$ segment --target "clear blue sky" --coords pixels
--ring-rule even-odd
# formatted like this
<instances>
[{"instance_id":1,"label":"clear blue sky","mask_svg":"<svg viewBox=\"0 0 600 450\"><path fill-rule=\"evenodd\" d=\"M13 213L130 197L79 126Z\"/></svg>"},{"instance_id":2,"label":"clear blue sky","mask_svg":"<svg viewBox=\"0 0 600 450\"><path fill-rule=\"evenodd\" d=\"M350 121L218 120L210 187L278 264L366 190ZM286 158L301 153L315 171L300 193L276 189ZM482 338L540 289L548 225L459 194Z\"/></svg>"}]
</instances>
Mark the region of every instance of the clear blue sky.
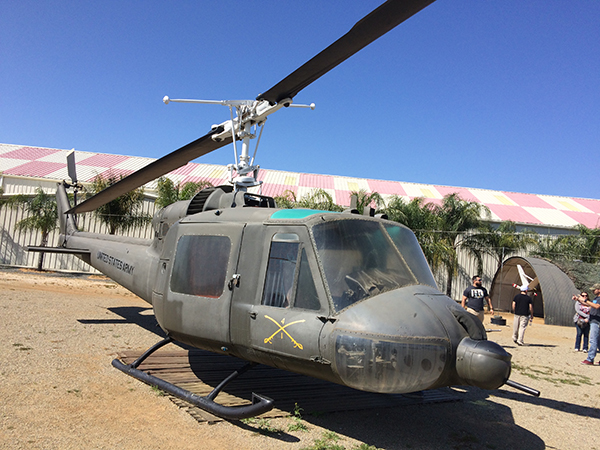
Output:
<instances>
[{"instance_id":1,"label":"clear blue sky","mask_svg":"<svg viewBox=\"0 0 600 450\"><path fill-rule=\"evenodd\" d=\"M317 110L286 109L268 118L256 161L262 168L600 199L597 170L600 165L600 2L595 0L438 0L300 92L295 103L316 103ZM380 4L380 0L316 1L106 1L0 0L0 143L4 143L153 157L157 158L207 133L211 124L226 121L230 115L226 106L163 104L161 98L253 99L349 30L354 23ZM198 162L225 164L233 162L230 145L202 158Z\"/></svg>"}]
</instances>

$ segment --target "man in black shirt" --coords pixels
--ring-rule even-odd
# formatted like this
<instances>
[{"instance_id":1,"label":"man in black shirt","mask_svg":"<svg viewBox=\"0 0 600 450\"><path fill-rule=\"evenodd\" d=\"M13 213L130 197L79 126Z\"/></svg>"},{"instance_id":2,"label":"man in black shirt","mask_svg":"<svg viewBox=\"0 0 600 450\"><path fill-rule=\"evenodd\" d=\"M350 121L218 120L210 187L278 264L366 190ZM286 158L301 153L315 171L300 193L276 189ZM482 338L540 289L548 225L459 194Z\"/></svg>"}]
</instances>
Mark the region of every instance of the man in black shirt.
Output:
<instances>
[{"instance_id":1,"label":"man in black shirt","mask_svg":"<svg viewBox=\"0 0 600 450\"><path fill-rule=\"evenodd\" d=\"M477 316L483 324L484 318L484 299L488 302L490 313L493 314L493 309L490 297L486 288L482 287L482 281L480 275L475 275L472 279L473 283L472 286L467 287L463 293L462 302L462 307L466 309L469 312Z\"/></svg>"},{"instance_id":2,"label":"man in black shirt","mask_svg":"<svg viewBox=\"0 0 600 450\"><path fill-rule=\"evenodd\" d=\"M533 319L533 308L532 299L527 294L528 287L523 285L520 289L520 293L513 298L512 307L514 313L513 334L513 341L521 346L524 345L524 334L527 326Z\"/></svg>"}]
</instances>

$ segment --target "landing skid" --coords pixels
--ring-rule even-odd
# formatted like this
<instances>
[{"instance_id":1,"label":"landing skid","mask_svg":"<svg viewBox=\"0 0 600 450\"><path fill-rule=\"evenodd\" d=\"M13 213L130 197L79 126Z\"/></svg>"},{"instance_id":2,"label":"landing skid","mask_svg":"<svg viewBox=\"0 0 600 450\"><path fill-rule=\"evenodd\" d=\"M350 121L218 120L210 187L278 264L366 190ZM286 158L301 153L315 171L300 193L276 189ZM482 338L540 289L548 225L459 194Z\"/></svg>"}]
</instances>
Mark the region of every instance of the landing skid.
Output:
<instances>
[{"instance_id":1,"label":"landing skid","mask_svg":"<svg viewBox=\"0 0 600 450\"><path fill-rule=\"evenodd\" d=\"M253 417L262 414L271 410L274 406L273 400L267 397L252 393L252 404L248 405L232 406L224 406L213 401L221 391L228 383L249 370L257 364L255 363L248 363L240 369L235 371L221 382L211 393L204 397L199 396L189 391L172 384L162 379L146 373L137 368L148 356L165 345L173 341L172 337L167 337L150 348L136 360L132 363L128 365L124 364L119 359L115 359L111 362L114 367L131 376L150 385L154 386L168 393L221 418L235 420Z\"/></svg>"}]
</instances>

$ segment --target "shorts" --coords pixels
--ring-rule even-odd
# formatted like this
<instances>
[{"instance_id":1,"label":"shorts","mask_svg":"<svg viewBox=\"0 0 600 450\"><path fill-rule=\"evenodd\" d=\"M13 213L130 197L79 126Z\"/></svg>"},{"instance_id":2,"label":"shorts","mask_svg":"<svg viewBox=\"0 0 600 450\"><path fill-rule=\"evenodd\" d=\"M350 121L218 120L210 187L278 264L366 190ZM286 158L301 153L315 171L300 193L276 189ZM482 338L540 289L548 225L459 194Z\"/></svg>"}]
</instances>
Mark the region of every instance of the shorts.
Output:
<instances>
[{"instance_id":1,"label":"shorts","mask_svg":"<svg viewBox=\"0 0 600 450\"><path fill-rule=\"evenodd\" d=\"M477 311L469 307L467 307L467 311L472 314L478 317L481 322L483 323L484 319L484 312L483 310L479 311Z\"/></svg>"}]
</instances>

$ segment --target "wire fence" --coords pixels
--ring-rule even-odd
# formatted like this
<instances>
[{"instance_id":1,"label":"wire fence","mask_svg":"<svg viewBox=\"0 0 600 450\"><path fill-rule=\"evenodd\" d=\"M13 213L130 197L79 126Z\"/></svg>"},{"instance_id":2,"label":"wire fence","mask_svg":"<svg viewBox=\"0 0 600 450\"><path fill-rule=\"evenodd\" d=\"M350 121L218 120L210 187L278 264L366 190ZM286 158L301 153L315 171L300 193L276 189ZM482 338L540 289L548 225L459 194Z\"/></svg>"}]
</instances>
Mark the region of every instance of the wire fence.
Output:
<instances>
[{"instance_id":1,"label":"wire fence","mask_svg":"<svg viewBox=\"0 0 600 450\"><path fill-rule=\"evenodd\" d=\"M42 235L39 231L23 230L17 229L17 223L26 218L23 208L5 205L0 208L0 264L10 266L32 268L37 268L40 253L27 251L27 247L41 245ZM75 256L70 254L44 253L42 270L93 273L99 273ZM106 225L93 213L77 215L77 223L80 230L94 233L107 234L109 231ZM121 234L125 236L149 239L153 237L153 231L150 224L145 226L133 228ZM49 233L47 246L52 247L58 246L59 238L59 231L58 227ZM143 202L142 212L151 216L155 213L154 200L148 199Z\"/></svg>"},{"instance_id":2,"label":"wire fence","mask_svg":"<svg viewBox=\"0 0 600 450\"><path fill-rule=\"evenodd\" d=\"M5 205L0 208L0 264L10 266L34 268L38 265L39 252L27 252L27 246L40 246L42 236L40 232L17 229L16 224L26 217L23 208ZM511 251L500 248L489 248L487 253L482 255L482 270L479 269L477 260L467 251L459 249L457 253L458 261L458 271L452 276L450 297L459 301L465 288L472 284L471 280L474 275L481 276L485 286L489 289L501 262L510 256L536 256L536 246L532 245L526 250ZM98 272L73 255L50 253L45 253L42 269L56 271L96 273ZM77 216L78 226L81 230L96 233L108 233L107 226L92 212ZM545 241L545 246L548 256L561 257L569 260L578 259L573 250L573 244L567 252L552 251L552 242L565 238L565 230L558 230L557 234L545 234L540 238ZM150 224L133 228L122 234L126 236L147 239L151 239L154 234ZM440 290L445 293L448 282L448 276L444 267L434 271L434 276ZM143 203L142 213L153 216L156 211L153 198L147 198ZM58 227L49 234L47 246L58 246L59 232ZM577 239L585 239L585 237L569 236L572 242L578 243ZM45 187L46 193L53 193L51 188Z\"/></svg>"}]
</instances>

